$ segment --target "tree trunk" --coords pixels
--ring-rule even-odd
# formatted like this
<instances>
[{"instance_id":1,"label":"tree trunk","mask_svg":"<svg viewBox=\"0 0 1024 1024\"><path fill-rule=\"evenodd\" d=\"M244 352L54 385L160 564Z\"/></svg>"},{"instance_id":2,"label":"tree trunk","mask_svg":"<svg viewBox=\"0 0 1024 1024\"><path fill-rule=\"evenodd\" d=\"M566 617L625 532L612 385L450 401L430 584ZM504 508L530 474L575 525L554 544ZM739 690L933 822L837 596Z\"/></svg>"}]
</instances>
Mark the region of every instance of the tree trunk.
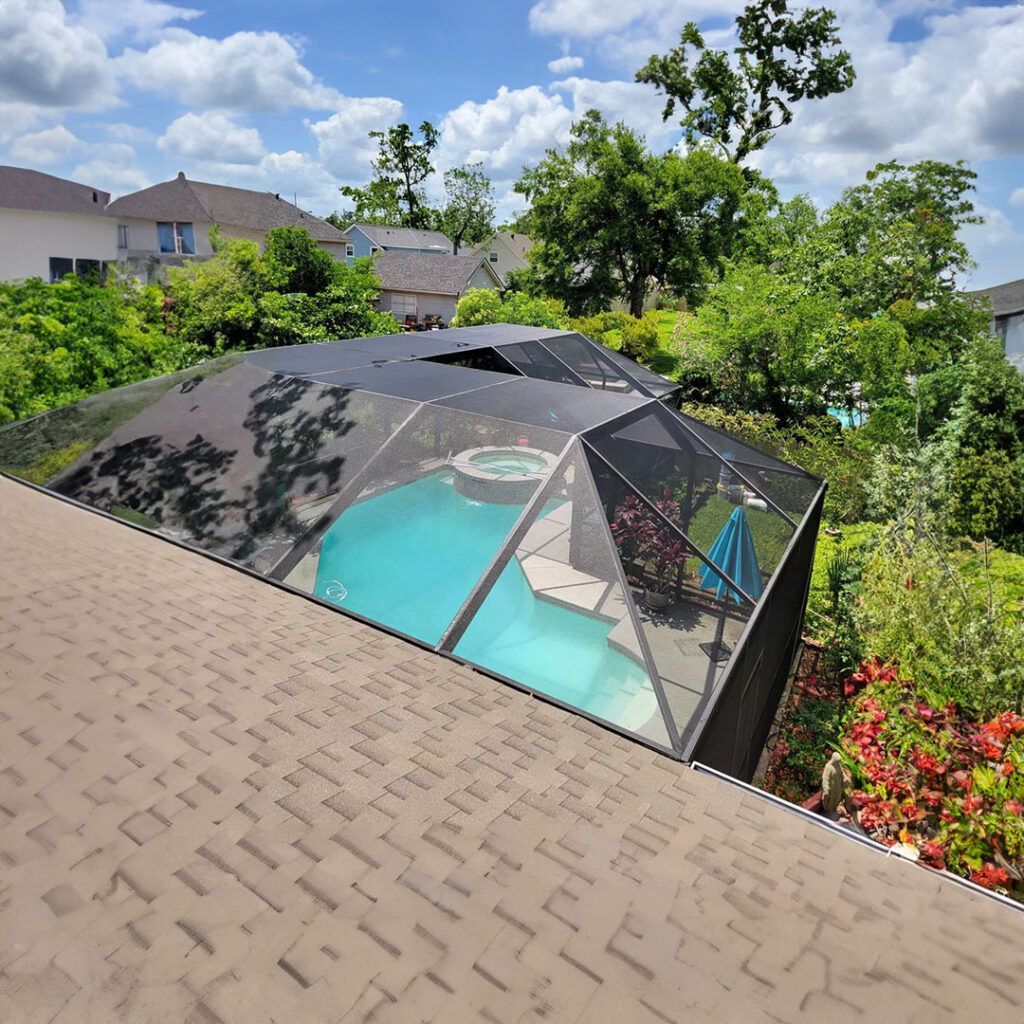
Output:
<instances>
[{"instance_id":1,"label":"tree trunk","mask_svg":"<svg viewBox=\"0 0 1024 1024\"><path fill-rule=\"evenodd\" d=\"M643 308L647 290L645 277L639 276L631 281L628 289L629 307L629 311L632 316L638 318L643 315Z\"/></svg>"}]
</instances>

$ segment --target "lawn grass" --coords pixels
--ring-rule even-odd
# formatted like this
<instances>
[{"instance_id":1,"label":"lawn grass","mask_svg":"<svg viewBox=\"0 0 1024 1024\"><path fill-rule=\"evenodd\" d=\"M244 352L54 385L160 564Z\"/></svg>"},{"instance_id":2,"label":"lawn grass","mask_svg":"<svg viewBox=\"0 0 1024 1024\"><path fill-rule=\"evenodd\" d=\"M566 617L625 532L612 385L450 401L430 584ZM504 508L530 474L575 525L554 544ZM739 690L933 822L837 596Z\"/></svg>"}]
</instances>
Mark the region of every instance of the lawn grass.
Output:
<instances>
[{"instance_id":1,"label":"lawn grass","mask_svg":"<svg viewBox=\"0 0 1024 1024\"><path fill-rule=\"evenodd\" d=\"M674 378L679 369L679 354L672 336L681 314L678 310L656 310L655 314L658 319L658 349L649 365L653 371L667 377Z\"/></svg>"}]
</instances>

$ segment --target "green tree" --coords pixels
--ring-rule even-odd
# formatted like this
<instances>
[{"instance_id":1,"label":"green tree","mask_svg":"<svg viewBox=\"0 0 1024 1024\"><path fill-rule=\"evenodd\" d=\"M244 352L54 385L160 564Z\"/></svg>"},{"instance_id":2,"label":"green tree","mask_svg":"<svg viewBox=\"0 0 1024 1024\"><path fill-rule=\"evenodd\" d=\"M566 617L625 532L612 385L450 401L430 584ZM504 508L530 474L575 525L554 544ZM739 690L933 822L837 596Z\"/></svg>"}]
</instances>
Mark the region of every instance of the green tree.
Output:
<instances>
[{"instance_id":1,"label":"green tree","mask_svg":"<svg viewBox=\"0 0 1024 1024\"><path fill-rule=\"evenodd\" d=\"M436 221L437 228L446 233L453 243L454 253L458 253L462 243L477 244L489 238L493 233L492 221L495 208L493 187L491 181L482 171L482 164L476 163L450 169L444 173L445 204L438 214Z\"/></svg>"},{"instance_id":2,"label":"green tree","mask_svg":"<svg viewBox=\"0 0 1024 1024\"><path fill-rule=\"evenodd\" d=\"M769 142L777 129L792 122L792 104L804 99L819 99L848 89L856 78L849 53L839 48L840 42L835 14L826 8L807 9L797 14L789 10L788 0L762 0L748 5L736 20L738 44L732 51L709 49L695 21L684 26L679 45L663 56L653 55L636 74L637 81L655 85L667 97L662 119L671 119L678 105L684 112L681 122L686 140L691 146L703 137L718 147L727 158L737 164Z\"/></svg>"},{"instance_id":3,"label":"green tree","mask_svg":"<svg viewBox=\"0 0 1024 1024\"><path fill-rule=\"evenodd\" d=\"M569 144L564 150L550 149L537 167L526 170L514 188L531 202L530 225L536 244L530 253L531 275L542 292L563 301L572 316L600 312L618 297L625 299L633 316L641 315L644 301L656 285L696 301L716 275L721 259L731 252L744 228L750 188L740 169L701 150L683 157L673 152L655 156L647 151L642 137L621 123L610 128L597 111L590 111L573 125Z\"/></svg>"},{"instance_id":4,"label":"green tree","mask_svg":"<svg viewBox=\"0 0 1024 1024\"><path fill-rule=\"evenodd\" d=\"M382 131L370 131L369 138L378 142L378 155L372 163L374 178L363 188L344 186L340 192L355 203L356 218L361 221L421 228L428 228L434 214L427 205L421 186L433 171L430 155L438 143L438 134L431 122L425 121L419 126L420 140L408 124L402 123Z\"/></svg>"},{"instance_id":5,"label":"green tree","mask_svg":"<svg viewBox=\"0 0 1024 1024\"><path fill-rule=\"evenodd\" d=\"M559 303L518 292L509 293L502 297L497 291L489 289L470 289L457 302L456 315L451 322L451 327L463 327L496 323L510 323L549 328L562 328L568 326Z\"/></svg>"},{"instance_id":6,"label":"green tree","mask_svg":"<svg viewBox=\"0 0 1024 1024\"><path fill-rule=\"evenodd\" d=\"M263 257L268 286L282 293L302 292L313 296L339 281L342 266L331 254L322 249L305 229L293 226L274 228L268 232Z\"/></svg>"}]
</instances>

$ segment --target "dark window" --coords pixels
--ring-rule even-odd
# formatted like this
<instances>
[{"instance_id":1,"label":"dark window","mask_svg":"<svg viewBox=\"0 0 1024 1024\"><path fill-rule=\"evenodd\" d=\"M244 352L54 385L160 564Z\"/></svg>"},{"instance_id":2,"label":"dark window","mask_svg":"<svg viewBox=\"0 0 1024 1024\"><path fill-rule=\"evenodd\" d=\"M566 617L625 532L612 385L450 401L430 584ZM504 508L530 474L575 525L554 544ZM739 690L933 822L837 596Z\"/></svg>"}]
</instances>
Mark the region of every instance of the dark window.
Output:
<instances>
[{"instance_id":1,"label":"dark window","mask_svg":"<svg viewBox=\"0 0 1024 1024\"><path fill-rule=\"evenodd\" d=\"M118 225L117 230L117 244L119 249L127 249L129 246L129 225Z\"/></svg>"},{"instance_id":2,"label":"dark window","mask_svg":"<svg viewBox=\"0 0 1024 1024\"><path fill-rule=\"evenodd\" d=\"M159 250L162 253L195 254L195 245L193 227L192 223L170 222L158 222L157 227Z\"/></svg>"},{"instance_id":3,"label":"dark window","mask_svg":"<svg viewBox=\"0 0 1024 1024\"><path fill-rule=\"evenodd\" d=\"M66 275L74 272L74 262L72 258L56 257L51 257L49 261L50 282L58 282Z\"/></svg>"},{"instance_id":4,"label":"dark window","mask_svg":"<svg viewBox=\"0 0 1024 1024\"><path fill-rule=\"evenodd\" d=\"M75 262L75 272L78 277L99 280L101 276L102 269L102 265L101 261L92 259L77 259Z\"/></svg>"}]
</instances>

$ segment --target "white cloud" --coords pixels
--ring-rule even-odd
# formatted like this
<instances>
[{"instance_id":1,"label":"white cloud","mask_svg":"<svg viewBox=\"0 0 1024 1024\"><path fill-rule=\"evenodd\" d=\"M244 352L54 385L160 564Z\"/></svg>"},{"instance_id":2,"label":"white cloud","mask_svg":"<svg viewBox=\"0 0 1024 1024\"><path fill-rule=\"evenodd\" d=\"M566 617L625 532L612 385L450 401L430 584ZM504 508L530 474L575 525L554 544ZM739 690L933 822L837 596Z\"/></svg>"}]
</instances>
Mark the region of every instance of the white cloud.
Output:
<instances>
[{"instance_id":1,"label":"white cloud","mask_svg":"<svg viewBox=\"0 0 1024 1024\"><path fill-rule=\"evenodd\" d=\"M581 69L584 65L584 61L581 57L569 55L564 56L550 61L547 66L549 71L555 74L566 74L573 71Z\"/></svg>"},{"instance_id":2,"label":"white cloud","mask_svg":"<svg viewBox=\"0 0 1024 1024\"><path fill-rule=\"evenodd\" d=\"M149 175L138 165L136 153L132 147L126 144L111 143L90 148L98 154L95 158L82 163L75 167L68 176L72 180L91 185L115 195L125 194L148 186L153 183Z\"/></svg>"},{"instance_id":3,"label":"white cloud","mask_svg":"<svg viewBox=\"0 0 1024 1024\"><path fill-rule=\"evenodd\" d=\"M205 112L200 114L186 113L172 122L155 145L167 155L188 160L242 164L257 164L267 152L257 129L241 125L230 116L214 112Z\"/></svg>"},{"instance_id":4,"label":"white cloud","mask_svg":"<svg viewBox=\"0 0 1024 1024\"><path fill-rule=\"evenodd\" d=\"M276 32L238 32L219 40L172 28L165 31L161 40L147 50L127 49L116 62L120 73L136 87L171 94L184 104L199 107L253 111L279 111L293 108L331 109L344 102L344 97L334 89L323 84L301 62L301 55L294 42Z\"/></svg>"},{"instance_id":5,"label":"white cloud","mask_svg":"<svg viewBox=\"0 0 1024 1024\"><path fill-rule=\"evenodd\" d=\"M1009 199L1010 205L1015 207L1024 209L1024 188L1018 188L1013 191Z\"/></svg>"},{"instance_id":6,"label":"white cloud","mask_svg":"<svg viewBox=\"0 0 1024 1024\"><path fill-rule=\"evenodd\" d=\"M10 152L15 158L29 164L46 165L63 161L84 148L84 143L62 125L21 136L11 145Z\"/></svg>"},{"instance_id":7,"label":"white cloud","mask_svg":"<svg viewBox=\"0 0 1024 1024\"><path fill-rule=\"evenodd\" d=\"M376 155L377 146L368 139L368 132L383 129L399 121L403 112L403 104L399 100L386 97L343 98L336 111L328 118L315 122L306 121L306 126L316 139L320 160L331 173L343 180L361 179L369 173L371 159Z\"/></svg>"},{"instance_id":8,"label":"white cloud","mask_svg":"<svg viewBox=\"0 0 1024 1024\"><path fill-rule=\"evenodd\" d=\"M202 11L155 0L79 0L79 9L75 22L105 40L128 36L140 41L155 38L171 22L192 20L202 15Z\"/></svg>"},{"instance_id":9,"label":"white cloud","mask_svg":"<svg viewBox=\"0 0 1024 1024\"><path fill-rule=\"evenodd\" d=\"M87 28L68 23L63 5L57 0L0 0L0 101L53 108L103 109L116 101L116 84L106 49L101 39Z\"/></svg>"}]
</instances>

